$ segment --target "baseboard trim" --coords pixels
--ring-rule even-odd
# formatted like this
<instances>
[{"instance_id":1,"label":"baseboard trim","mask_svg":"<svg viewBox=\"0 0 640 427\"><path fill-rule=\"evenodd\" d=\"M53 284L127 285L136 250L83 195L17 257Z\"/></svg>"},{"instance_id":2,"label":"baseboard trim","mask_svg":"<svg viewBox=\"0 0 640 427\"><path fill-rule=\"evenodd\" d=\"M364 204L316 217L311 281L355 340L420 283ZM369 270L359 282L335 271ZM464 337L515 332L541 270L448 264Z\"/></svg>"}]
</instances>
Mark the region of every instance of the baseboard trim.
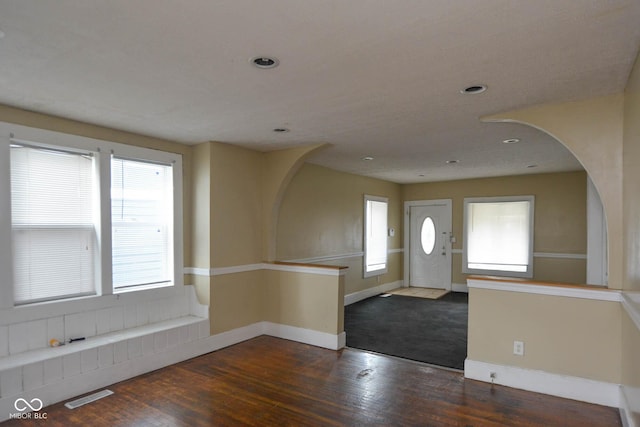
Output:
<instances>
[{"instance_id":1,"label":"baseboard trim","mask_svg":"<svg viewBox=\"0 0 640 427\"><path fill-rule=\"evenodd\" d=\"M344 305L347 306L354 303L385 292L402 287L404 282L400 279L399 281L391 282L349 294L344 296Z\"/></svg>"},{"instance_id":2,"label":"baseboard trim","mask_svg":"<svg viewBox=\"0 0 640 427\"><path fill-rule=\"evenodd\" d=\"M452 291L455 292L459 292L468 293L468 288L466 284L456 283L452 283Z\"/></svg>"},{"instance_id":3,"label":"baseboard trim","mask_svg":"<svg viewBox=\"0 0 640 427\"><path fill-rule=\"evenodd\" d=\"M261 322L264 335L290 340L333 350L337 350L343 348L346 342L346 336L345 332L338 334L332 334L286 325L269 322Z\"/></svg>"},{"instance_id":4,"label":"baseboard trim","mask_svg":"<svg viewBox=\"0 0 640 427\"><path fill-rule=\"evenodd\" d=\"M616 384L577 377L557 374L547 372L504 365L500 365L466 359L464 372L465 378L487 382L491 382L490 373L495 372L496 376L494 383L510 387L591 403L618 408L620 407L620 386Z\"/></svg>"},{"instance_id":5,"label":"baseboard trim","mask_svg":"<svg viewBox=\"0 0 640 427\"><path fill-rule=\"evenodd\" d=\"M621 386L620 389L620 408L619 408L621 420L624 427L640 427L640 409L637 404L640 404L640 388L633 388L625 386ZM632 401L636 406L632 406Z\"/></svg>"}]
</instances>

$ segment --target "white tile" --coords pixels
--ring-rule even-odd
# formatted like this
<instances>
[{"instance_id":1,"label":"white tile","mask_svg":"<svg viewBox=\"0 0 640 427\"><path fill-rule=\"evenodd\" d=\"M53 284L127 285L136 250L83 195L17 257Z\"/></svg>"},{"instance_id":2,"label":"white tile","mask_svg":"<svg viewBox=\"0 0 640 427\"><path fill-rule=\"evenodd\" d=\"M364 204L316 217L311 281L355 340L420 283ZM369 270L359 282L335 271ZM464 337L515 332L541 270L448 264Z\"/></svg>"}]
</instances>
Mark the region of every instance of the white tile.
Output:
<instances>
[{"instance_id":1,"label":"white tile","mask_svg":"<svg viewBox=\"0 0 640 427\"><path fill-rule=\"evenodd\" d=\"M143 356L150 356L154 354L155 352L155 343L154 336L152 335L144 335L142 338L142 348Z\"/></svg>"},{"instance_id":2,"label":"white tile","mask_svg":"<svg viewBox=\"0 0 640 427\"><path fill-rule=\"evenodd\" d=\"M136 326L137 320L137 315L136 306L134 305L128 305L124 307L124 328L126 329L131 328Z\"/></svg>"},{"instance_id":3,"label":"white tile","mask_svg":"<svg viewBox=\"0 0 640 427\"><path fill-rule=\"evenodd\" d=\"M28 345L29 350L44 348L48 346L47 331L47 323L45 319L33 321L26 323L27 327Z\"/></svg>"},{"instance_id":4,"label":"white tile","mask_svg":"<svg viewBox=\"0 0 640 427\"><path fill-rule=\"evenodd\" d=\"M158 301L153 301L147 304L148 314L149 323L151 324L159 322L161 320L161 316L162 308Z\"/></svg>"},{"instance_id":5,"label":"white tile","mask_svg":"<svg viewBox=\"0 0 640 427\"><path fill-rule=\"evenodd\" d=\"M113 331L119 331L124 329L124 308L121 306L111 308L110 321L110 329L113 333Z\"/></svg>"},{"instance_id":6,"label":"white tile","mask_svg":"<svg viewBox=\"0 0 640 427\"><path fill-rule=\"evenodd\" d=\"M23 322L10 325L8 329L9 329L9 354L16 354L24 352L29 349L29 339L27 336L27 322Z\"/></svg>"},{"instance_id":7,"label":"white tile","mask_svg":"<svg viewBox=\"0 0 640 427\"><path fill-rule=\"evenodd\" d=\"M162 352L162 351L166 350L167 346L167 335L166 331L161 331L154 334L154 348L156 353Z\"/></svg>"},{"instance_id":8,"label":"white tile","mask_svg":"<svg viewBox=\"0 0 640 427\"><path fill-rule=\"evenodd\" d=\"M13 369L7 370L0 372L0 397L3 398L13 396L23 391L22 386L22 368L18 367Z\"/></svg>"},{"instance_id":9,"label":"white tile","mask_svg":"<svg viewBox=\"0 0 640 427\"><path fill-rule=\"evenodd\" d=\"M201 339L206 338L210 336L210 324L208 320L206 320L198 322L199 327L198 331L199 331L199 338Z\"/></svg>"},{"instance_id":10,"label":"white tile","mask_svg":"<svg viewBox=\"0 0 640 427\"><path fill-rule=\"evenodd\" d=\"M180 343L180 331L178 328L174 328L167 331L167 343L169 348L173 348L179 345Z\"/></svg>"},{"instance_id":11,"label":"white tile","mask_svg":"<svg viewBox=\"0 0 640 427\"><path fill-rule=\"evenodd\" d=\"M136 338L128 339L127 343L128 351L128 355L129 359L134 359L142 356L142 340L141 336Z\"/></svg>"},{"instance_id":12,"label":"white tile","mask_svg":"<svg viewBox=\"0 0 640 427\"><path fill-rule=\"evenodd\" d=\"M189 329L190 342L191 341L199 339L199 323L194 323L196 324L192 324L188 325Z\"/></svg>"},{"instance_id":13,"label":"white tile","mask_svg":"<svg viewBox=\"0 0 640 427\"><path fill-rule=\"evenodd\" d=\"M64 323L64 316L57 316L59 317L54 317L47 319L47 342L52 339L55 339L61 342L65 342Z\"/></svg>"},{"instance_id":14,"label":"white tile","mask_svg":"<svg viewBox=\"0 0 640 427\"><path fill-rule=\"evenodd\" d=\"M145 325L149 323L149 321L148 306L146 302L142 302L136 305L136 310L137 316L136 325L139 326Z\"/></svg>"},{"instance_id":15,"label":"white tile","mask_svg":"<svg viewBox=\"0 0 640 427\"><path fill-rule=\"evenodd\" d=\"M99 367L101 368L113 365L114 361L114 353L113 344L103 346L99 347L98 352L98 359Z\"/></svg>"},{"instance_id":16,"label":"white tile","mask_svg":"<svg viewBox=\"0 0 640 427\"><path fill-rule=\"evenodd\" d=\"M0 326L0 357L5 356L9 354L9 328L6 326Z\"/></svg>"},{"instance_id":17,"label":"white tile","mask_svg":"<svg viewBox=\"0 0 640 427\"><path fill-rule=\"evenodd\" d=\"M114 344L114 363L117 364L126 361L128 358L128 351L127 342L125 341L119 341Z\"/></svg>"},{"instance_id":18,"label":"white tile","mask_svg":"<svg viewBox=\"0 0 640 427\"><path fill-rule=\"evenodd\" d=\"M180 327L180 340L182 344L184 344L190 341L189 329L188 325L187 325Z\"/></svg>"},{"instance_id":19,"label":"white tile","mask_svg":"<svg viewBox=\"0 0 640 427\"><path fill-rule=\"evenodd\" d=\"M48 359L44 361L44 383L49 384L63 380L63 361L62 357L55 357L57 358Z\"/></svg>"},{"instance_id":20,"label":"white tile","mask_svg":"<svg viewBox=\"0 0 640 427\"><path fill-rule=\"evenodd\" d=\"M68 378L79 375L81 372L81 357L79 352L76 352L63 356L63 375L65 379Z\"/></svg>"},{"instance_id":21,"label":"white tile","mask_svg":"<svg viewBox=\"0 0 640 427\"><path fill-rule=\"evenodd\" d=\"M96 320L95 311L89 311L87 312L77 313L64 316L65 339L68 341L73 338L85 337L91 337L96 335Z\"/></svg>"},{"instance_id":22,"label":"white tile","mask_svg":"<svg viewBox=\"0 0 640 427\"><path fill-rule=\"evenodd\" d=\"M32 364L24 365L22 369L23 370L22 374L23 386L24 391L28 391L40 387L44 384L44 362L38 362Z\"/></svg>"},{"instance_id":23,"label":"white tile","mask_svg":"<svg viewBox=\"0 0 640 427\"><path fill-rule=\"evenodd\" d=\"M96 312L96 334L101 335L110 332L111 320L110 322L111 313L109 308L98 310Z\"/></svg>"},{"instance_id":24,"label":"white tile","mask_svg":"<svg viewBox=\"0 0 640 427\"><path fill-rule=\"evenodd\" d=\"M98 348L91 348L81 352L81 371L84 373L92 371L98 368Z\"/></svg>"}]
</instances>

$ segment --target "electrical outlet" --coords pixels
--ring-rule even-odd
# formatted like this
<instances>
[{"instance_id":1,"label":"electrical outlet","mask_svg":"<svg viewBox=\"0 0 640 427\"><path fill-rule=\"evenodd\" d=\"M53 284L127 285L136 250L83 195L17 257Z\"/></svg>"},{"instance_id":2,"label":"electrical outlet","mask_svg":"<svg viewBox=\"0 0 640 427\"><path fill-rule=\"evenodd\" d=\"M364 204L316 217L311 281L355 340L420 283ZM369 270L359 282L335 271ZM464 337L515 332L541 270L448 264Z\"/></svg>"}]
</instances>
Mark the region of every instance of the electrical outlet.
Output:
<instances>
[{"instance_id":1,"label":"electrical outlet","mask_svg":"<svg viewBox=\"0 0 640 427\"><path fill-rule=\"evenodd\" d=\"M514 341L513 346L513 354L519 356L524 356L524 342L520 341Z\"/></svg>"}]
</instances>

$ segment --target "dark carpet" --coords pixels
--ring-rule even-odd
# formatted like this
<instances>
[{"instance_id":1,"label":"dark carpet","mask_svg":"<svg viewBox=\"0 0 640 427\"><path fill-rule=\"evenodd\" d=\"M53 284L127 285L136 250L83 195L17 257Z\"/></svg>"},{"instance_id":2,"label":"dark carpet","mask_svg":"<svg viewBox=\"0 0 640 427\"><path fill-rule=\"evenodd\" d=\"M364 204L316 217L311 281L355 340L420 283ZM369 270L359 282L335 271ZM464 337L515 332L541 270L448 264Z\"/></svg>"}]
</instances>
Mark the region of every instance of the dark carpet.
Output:
<instances>
[{"instance_id":1,"label":"dark carpet","mask_svg":"<svg viewBox=\"0 0 640 427\"><path fill-rule=\"evenodd\" d=\"M467 293L450 293L437 300L395 295L387 297L372 297L345 307L346 346L457 369L463 369L467 351L468 297Z\"/></svg>"}]
</instances>

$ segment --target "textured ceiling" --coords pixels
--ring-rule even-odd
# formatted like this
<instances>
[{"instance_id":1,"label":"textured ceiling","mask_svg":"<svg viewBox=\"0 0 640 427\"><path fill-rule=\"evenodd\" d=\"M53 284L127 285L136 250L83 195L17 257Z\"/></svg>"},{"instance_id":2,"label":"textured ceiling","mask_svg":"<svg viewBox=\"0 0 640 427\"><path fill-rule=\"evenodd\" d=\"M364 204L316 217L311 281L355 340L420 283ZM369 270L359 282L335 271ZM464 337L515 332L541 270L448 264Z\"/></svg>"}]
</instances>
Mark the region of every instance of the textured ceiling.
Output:
<instances>
[{"instance_id":1,"label":"textured ceiling","mask_svg":"<svg viewBox=\"0 0 640 427\"><path fill-rule=\"evenodd\" d=\"M0 0L0 79L0 103L190 144L213 140L265 151L300 145L326 143L331 145L310 161L332 168L400 183L581 169L574 157L549 136L522 125L480 123L480 116L537 104L581 99L623 91L640 43L640 0L603 0L427 0L252 0L104 0ZM280 59L280 67L263 71L250 65L250 57L270 54ZM461 88L478 82L488 85L488 91L477 95L460 95ZM520 144L506 145L499 141L515 137L522 139ZM272 128L287 127L291 132L276 134ZM371 162L359 160L366 155L375 157ZM446 165L445 160L459 160L458 164Z\"/></svg>"}]
</instances>

